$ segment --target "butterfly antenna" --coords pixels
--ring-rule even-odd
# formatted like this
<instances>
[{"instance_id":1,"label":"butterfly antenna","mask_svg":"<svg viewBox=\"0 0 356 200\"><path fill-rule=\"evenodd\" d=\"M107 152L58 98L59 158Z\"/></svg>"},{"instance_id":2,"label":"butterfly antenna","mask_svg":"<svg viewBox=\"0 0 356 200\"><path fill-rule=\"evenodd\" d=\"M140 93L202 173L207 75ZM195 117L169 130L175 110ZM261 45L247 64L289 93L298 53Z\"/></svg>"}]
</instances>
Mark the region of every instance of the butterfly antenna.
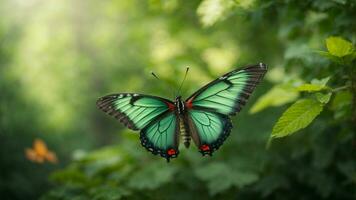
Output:
<instances>
[{"instance_id":1,"label":"butterfly antenna","mask_svg":"<svg viewBox=\"0 0 356 200\"><path fill-rule=\"evenodd\" d=\"M189 69L189 67L187 67L186 70L185 75L180 85L177 93L179 94L180 92L184 82L185 82Z\"/></svg>"},{"instance_id":2,"label":"butterfly antenna","mask_svg":"<svg viewBox=\"0 0 356 200\"><path fill-rule=\"evenodd\" d=\"M158 80L160 80L157 75L153 72L151 72L152 77L153 76Z\"/></svg>"},{"instance_id":3,"label":"butterfly antenna","mask_svg":"<svg viewBox=\"0 0 356 200\"><path fill-rule=\"evenodd\" d=\"M161 80L152 70L151 75L154 76L157 80ZM174 91L174 90L172 86L170 84L170 88L166 88L168 89L172 91L173 91L173 95L172 93L174 99ZM169 85L169 84L168 83L168 85Z\"/></svg>"}]
</instances>

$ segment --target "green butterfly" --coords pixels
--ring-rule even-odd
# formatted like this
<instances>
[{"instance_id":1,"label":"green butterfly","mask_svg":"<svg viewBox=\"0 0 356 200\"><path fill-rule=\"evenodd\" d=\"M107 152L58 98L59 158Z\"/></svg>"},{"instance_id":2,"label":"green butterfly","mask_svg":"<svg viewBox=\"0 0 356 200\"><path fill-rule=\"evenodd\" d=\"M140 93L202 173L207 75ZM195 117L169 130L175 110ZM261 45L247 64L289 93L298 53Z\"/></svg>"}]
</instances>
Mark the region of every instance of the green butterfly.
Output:
<instances>
[{"instance_id":1,"label":"green butterfly","mask_svg":"<svg viewBox=\"0 0 356 200\"><path fill-rule=\"evenodd\" d=\"M266 72L268 67L264 64L260 64L249 66L239 69L234 70L209 83L197 91L184 101L182 99L180 95L175 98L174 102L160 97L130 93L125 93L113 94L102 97L97 102L98 108L113 116L129 128L133 130L140 130L140 137L141 143L146 149L154 154L158 154L167 159L167 161L178 156L179 152L179 141L181 136L185 146L189 148L191 138L203 156L210 155L220 147L229 135L232 128L231 120L229 116L236 115L246 103L249 97Z\"/></svg>"}]
</instances>

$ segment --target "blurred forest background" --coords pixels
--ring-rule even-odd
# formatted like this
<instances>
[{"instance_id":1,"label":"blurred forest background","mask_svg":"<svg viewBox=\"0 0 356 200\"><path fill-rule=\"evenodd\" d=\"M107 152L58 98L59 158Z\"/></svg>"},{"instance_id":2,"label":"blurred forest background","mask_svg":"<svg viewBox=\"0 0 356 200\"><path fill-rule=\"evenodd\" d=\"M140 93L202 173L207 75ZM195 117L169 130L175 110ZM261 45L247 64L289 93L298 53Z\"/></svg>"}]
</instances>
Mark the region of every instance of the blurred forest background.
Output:
<instances>
[{"instance_id":1,"label":"blurred forest background","mask_svg":"<svg viewBox=\"0 0 356 200\"><path fill-rule=\"evenodd\" d=\"M352 0L193 0L105 1L83 0L0 0L0 198L4 200L29 199L113 199L261 199L356 199L356 69L355 64L356 20L356 2ZM97 109L95 103L99 97L116 92L135 92L172 98L167 86L177 87L188 65L191 69L182 91L184 97L220 75L238 67L259 62L266 63L269 67L268 73L240 114L233 118L234 129L222 148L211 157L202 157L194 146L187 150L182 148L179 158L167 164L165 160L146 151L140 144L138 134L129 130ZM157 81L150 74L152 70L165 81Z\"/></svg>"}]
</instances>

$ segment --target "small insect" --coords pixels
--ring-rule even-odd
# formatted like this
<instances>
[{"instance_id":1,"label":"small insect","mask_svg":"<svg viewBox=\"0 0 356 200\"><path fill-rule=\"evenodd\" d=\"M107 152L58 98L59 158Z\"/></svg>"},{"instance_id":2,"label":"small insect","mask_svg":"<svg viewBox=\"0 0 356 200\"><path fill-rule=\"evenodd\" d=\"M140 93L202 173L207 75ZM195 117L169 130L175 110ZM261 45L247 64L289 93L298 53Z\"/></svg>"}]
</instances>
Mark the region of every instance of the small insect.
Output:
<instances>
[{"instance_id":1,"label":"small insect","mask_svg":"<svg viewBox=\"0 0 356 200\"><path fill-rule=\"evenodd\" d=\"M47 146L43 140L39 139L35 139L33 143L33 147L32 149L30 148L25 149L25 152L26 158L33 162L39 163L43 163L46 161L53 163L57 163L58 161L56 154L53 152L48 150Z\"/></svg>"},{"instance_id":2,"label":"small insect","mask_svg":"<svg viewBox=\"0 0 356 200\"><path fill-rule=\"evenodd\" d=\"M140 136L141 144L149 151L156 155L157 154L167 159L167 163L172 158L176 158L179 153L179 141L181 137L185 147L189 148L192 139L195 144L203 155L210 155L220 147L229 135L232 128L230 116L234 115L240 111L257 85L261 80L267 71L267 66L261 63L256 65L247 66L243 68L234 70L209 83L194 93L184 101L181 96L177 96L174 101L159 97L147 95L128 93L111 94L98 99L97 104L98 108L115 118L132 130L140 130ZM189 68L188 67L185 76L180 86L181 87L186 77Z\"/></svg>"}]
</instances>

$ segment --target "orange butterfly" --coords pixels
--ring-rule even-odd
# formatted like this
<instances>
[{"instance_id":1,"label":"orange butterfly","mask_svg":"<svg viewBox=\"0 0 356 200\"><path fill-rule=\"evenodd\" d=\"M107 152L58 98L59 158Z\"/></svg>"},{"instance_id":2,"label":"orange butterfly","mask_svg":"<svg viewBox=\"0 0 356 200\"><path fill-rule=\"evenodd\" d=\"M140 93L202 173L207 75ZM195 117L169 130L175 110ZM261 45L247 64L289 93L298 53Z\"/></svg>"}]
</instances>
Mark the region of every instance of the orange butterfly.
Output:
<instances>
[{"instance_id":1,"label":"orange butterfly","mask_svg":"<svg viewBox=\"0 0 356 200\"><path fill-rule=\"evenodd\" d=\"M25 149L25 152L26 158L33 162L40 163L42 163L46 161L53 163L57 163L58 161L56 154L53 152L48 150L47 146L43 140L39 139L35 139L33 145L33 149L29 148Z\"/></svg>"}]
</instances>

